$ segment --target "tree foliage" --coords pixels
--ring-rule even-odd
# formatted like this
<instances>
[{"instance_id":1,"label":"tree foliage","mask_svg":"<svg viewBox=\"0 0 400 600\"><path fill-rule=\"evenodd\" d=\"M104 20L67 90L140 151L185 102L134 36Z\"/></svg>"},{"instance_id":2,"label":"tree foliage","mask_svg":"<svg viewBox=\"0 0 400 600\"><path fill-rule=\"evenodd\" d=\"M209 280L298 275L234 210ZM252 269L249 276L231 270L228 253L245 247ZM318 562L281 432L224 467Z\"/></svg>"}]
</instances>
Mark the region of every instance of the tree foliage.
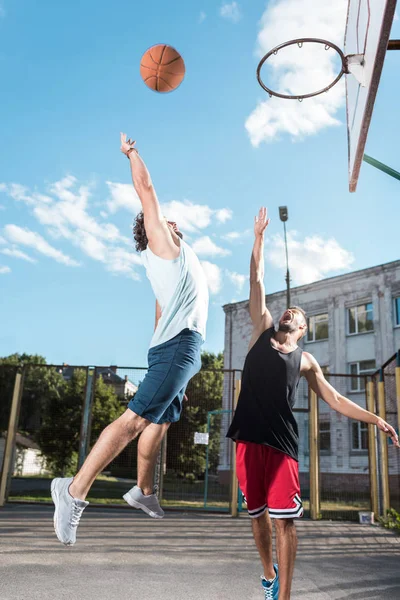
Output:
<instances>
[{"instance_id":1,"label":"tree foliage","mask_svg":"<svg viewBox=\"0 0 400 600\"><path fill-rule=\"evenodd\" d=\"M51 474L64 475L76 470L83 405L86 387L86 369L74 369L70 378L66 381L63 375L63 369L47 366L45 358L38 355L14 354L0 360L0 430L7 429L16 368L25 365L22 398L18 427L18 431L28 436L38 444ZM102 429L121 414L123 407L113 388L99 377L96 382L92 406L92 439L97 439Z\"/></svg>"}]
</instances>

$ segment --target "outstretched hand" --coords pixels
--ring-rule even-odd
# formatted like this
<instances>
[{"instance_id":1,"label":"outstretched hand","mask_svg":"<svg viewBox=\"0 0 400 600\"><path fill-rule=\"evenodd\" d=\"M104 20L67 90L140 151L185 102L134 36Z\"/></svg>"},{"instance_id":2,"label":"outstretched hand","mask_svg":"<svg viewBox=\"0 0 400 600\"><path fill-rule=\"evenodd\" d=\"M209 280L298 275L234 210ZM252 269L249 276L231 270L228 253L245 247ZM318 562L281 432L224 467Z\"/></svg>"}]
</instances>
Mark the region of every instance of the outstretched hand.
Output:
<instances>
[{"instance_id":1,"label":"outstretched hand","mask_svg":"<svg viewBox=\"0 0 400 600\"><path fill-rule=\"evenodd\" d=\"M269 224L270 220L267 216L267 210L264 206L259 210L259 214L255 218L254 228L254 232L256 237L261 236L263 236L266 229Z\"/></svg>"},{"instance_id":2,"label":"outstretched hand","mask_svg":"<svg viewBox=\"0 0 400 600\"><path fill-rule=\"evenodd\" d=\"M121 146L121 152L127 155L127 154L130 149L134 149L136 150L134 147L136 143L136 141L132 141L131 139L127 139L127 135L126 134L121 132L120 136Z\"/></svg>"},{"instance_id":3,"label":"outstretched hand","mask_svg":"<svg viewBox=\"0 0 400 600\"><path fill-rule=\"evenodd\" d=\"M399 439L397 434L393 427L386 422L382 419L378 417L376 424L379 429L388 435L391 439L395 447L400 448Z\"/></svg>"}]
</instances>

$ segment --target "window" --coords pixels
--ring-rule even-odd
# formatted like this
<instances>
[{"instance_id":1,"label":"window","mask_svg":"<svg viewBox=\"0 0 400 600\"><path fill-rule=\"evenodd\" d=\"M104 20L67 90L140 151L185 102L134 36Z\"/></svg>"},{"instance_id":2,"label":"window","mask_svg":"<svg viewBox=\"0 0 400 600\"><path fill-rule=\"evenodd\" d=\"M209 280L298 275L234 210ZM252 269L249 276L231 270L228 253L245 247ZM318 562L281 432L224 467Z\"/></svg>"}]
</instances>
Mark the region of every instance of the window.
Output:
<instances>
[{"instance_id":1,"label":"window","mask_svg":"<svg viewBox=\"0 0 400 600\"><path fill-rule=\"evenodd\" d=\"M394 299L394 303L395 321L395 326L400 326L400 297L398 297Z\"/></svg>"},{"instance_id":2,"label":"window","mask_svg":"<svg viewBox=\"0 0 400 600\"><path fill-rule=\"evenodd\" d=\"M364 451L368 449L368 426L366 423L358 422L351 422L351 449L354 451Z\"/></svg>"},{"instance_id":3,"label":"window","mask_svg":"<svg viewBox=\"0 0 400 600\"><path fill-rule=\"evenodd\" d=\"M349 334L357 334L366 332L373 331L374 327L373 322L373 307L372 303L368 303L354 307L348 309L348 330Z\"/></svg>"},{"instance_id":4,"label":"window","mask_svg":"<svg viewBox=\"0 0 400 600\"><path fill-rule=\"evenodd\" d=\"M320 445L320 452L330 452L331 448L331 442L330 421L323 421L319 423Z\"/></svg>"},{"instance_id":5,"label":"window","mask_svg":"<svg viewBox=\"0 0 400 600\"><path fill-rule=\"evenodd\" d=\"M365 380L364 376L375 372L376 368L375 360L368 360L349 364L349 373L352 375L351 380L350 391L365 391Z\"/></svg>"},{"instance_id":6,"label":"window","mask_svg":"<svg viewBox=\"0 0 400 600\"><path fill-rule=\"evenodd\" d=\"M328 339L328 313L322 313L324 314L315 315L308 318L307 323L308 327L307 334L307 341L312 342L320 340L324 340Z\"/></svg>"}]
</instances>

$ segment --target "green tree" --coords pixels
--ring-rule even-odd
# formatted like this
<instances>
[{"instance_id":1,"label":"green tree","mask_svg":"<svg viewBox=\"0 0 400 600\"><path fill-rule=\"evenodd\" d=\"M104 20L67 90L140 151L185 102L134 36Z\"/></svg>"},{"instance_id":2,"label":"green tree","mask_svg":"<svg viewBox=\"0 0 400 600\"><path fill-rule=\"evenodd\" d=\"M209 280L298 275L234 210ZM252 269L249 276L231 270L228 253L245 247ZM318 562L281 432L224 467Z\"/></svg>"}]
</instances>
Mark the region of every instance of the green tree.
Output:
<instances>
[{"instance_id":1,"label":"green tree","mask_svg":"<svg viewBox=\"0 0 400 600\"><path fill-rule=\"evenodd\" d=\"M8 426L9 413L17 369L25 365L24 374L23 389L19 419L18 430L29 435L34 434L40 425L41 414L44 407L50 399L57 395L59 389L63 387L64 383L62 375L53 368L46 365L46 359L39 355L20 354L16 353L0 359L0 430L6 430Z\"/></svg>"},{"instance_id":2,"label":"green tree","mask_svg":"<svg viewBox=\"0 0 400 600\"><path fill-rule=\"evenodd\" d=\"M75 369L70 380L66 382L62 391L58 396L51 398L44 411L41 426L35 439L46 457L47 466L52 473L66 475L76 470L82 414L82 410L86 386L86 371L82 369ZM101 376L96 380L92 411L91 439L95 441L102 431L109 423L117 418L124 410L112 386L105 384Z\"/></svg>"},{"instance_id":3,"label":"green tree","mask_svg":"<svg viewBox=\"0 0 400 600\"><path fill-rule=\"evenodd\" d=\"M181 419L177 424L173 424L168 432L167 451L167 468L182 476L189 476L200 477L204 474L206 463L206 446L194 443L194 432L206 432L208 411L222 409L223 385L224 379L223 370L223 354L215 354L207 352L202 352L202 369L190 382L186 392L188 401L184 403ZM212 471L217 469L219 458L220 430L221 421L219 416L213 416L208 448L209 452L209 466Z\"/></svg>"}]
</instances>

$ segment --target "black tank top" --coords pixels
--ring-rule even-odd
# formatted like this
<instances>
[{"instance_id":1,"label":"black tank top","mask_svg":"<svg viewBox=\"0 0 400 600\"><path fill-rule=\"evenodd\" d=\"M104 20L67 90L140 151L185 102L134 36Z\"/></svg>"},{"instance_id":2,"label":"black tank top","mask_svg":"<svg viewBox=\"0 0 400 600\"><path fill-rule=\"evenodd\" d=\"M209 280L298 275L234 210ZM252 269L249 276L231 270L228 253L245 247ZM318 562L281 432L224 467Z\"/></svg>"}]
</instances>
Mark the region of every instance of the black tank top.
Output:
<instances>
[{"instance_id":1,"label":"black tank top","mask_svg":"<svg viewBox=\"0 0 400 600\"><path fill-rule=\"evenodd\" d=\"M300 369L302 350L298 348L287 354L279 351L270 344L275 331L273 327L262 333L246 357L242 378L242 384L237 406L233 420L226 436L235 440L254 442L270 446L298 460L298 427L292 410L295 402L295 397L300 377Z\"/></svg>"}]
</instances>

